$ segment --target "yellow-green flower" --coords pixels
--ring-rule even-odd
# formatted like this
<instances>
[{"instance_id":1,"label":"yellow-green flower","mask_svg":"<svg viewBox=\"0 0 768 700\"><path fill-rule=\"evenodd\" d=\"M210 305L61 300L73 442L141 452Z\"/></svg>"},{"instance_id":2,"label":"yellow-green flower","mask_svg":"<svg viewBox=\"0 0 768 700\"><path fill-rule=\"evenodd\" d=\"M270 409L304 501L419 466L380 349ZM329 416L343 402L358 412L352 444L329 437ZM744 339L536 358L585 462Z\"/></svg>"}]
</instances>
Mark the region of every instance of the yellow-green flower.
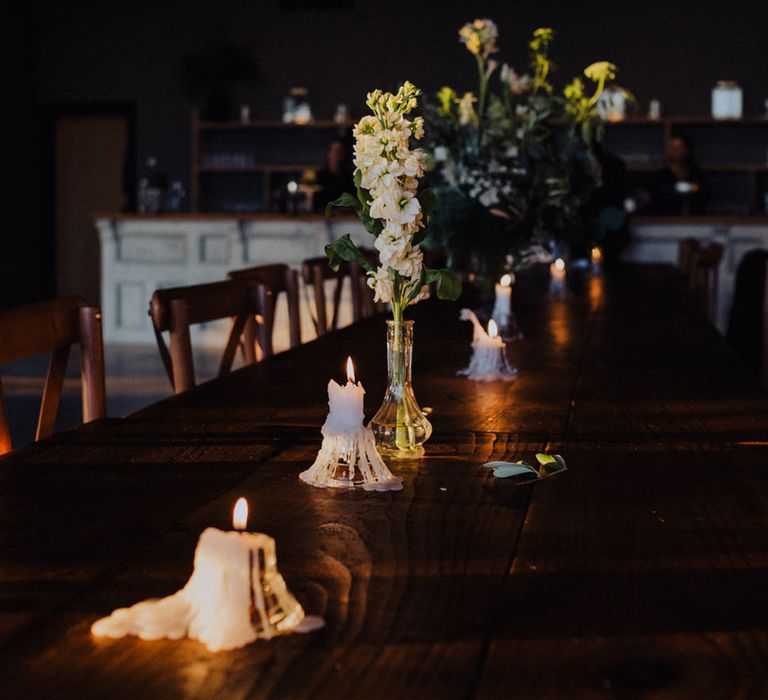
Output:
<instances>
[{"instance_id":1,"label":"yellow-green flower","mask_svg":"<svg viewBox=\"0 0 768 700\"><path fill-rule=\"evenodd\" d=\"M576 77L564 88L564 95L567 100L572 101L576 101L584 97L584 83L580 78Z\"/></svg>"},{"instance_id":2,"label":"yellow-green flower","mask_svg":"<svg viewBox=\"0 0 768 700\"><path fill-rule=\"evenodd\" d=\"M616 76L616 66L608 61L600 61L591 64L584 69L584 75L594 82L613 80Z\"/></svg>"},{"instance_id":3,"label":"yellow-green flower","mask_svg":"<svg viewBox=\"0 0 768 700\"><path fill-rule=\"evenodd\" d=\"M440 89L436 95L440 103L440 109L441 113L448 115L452 112L452 108L455 101L456 101L457 95L456 91L452 88L448 86L445 86Z\"/></svg>"}]
</instances>

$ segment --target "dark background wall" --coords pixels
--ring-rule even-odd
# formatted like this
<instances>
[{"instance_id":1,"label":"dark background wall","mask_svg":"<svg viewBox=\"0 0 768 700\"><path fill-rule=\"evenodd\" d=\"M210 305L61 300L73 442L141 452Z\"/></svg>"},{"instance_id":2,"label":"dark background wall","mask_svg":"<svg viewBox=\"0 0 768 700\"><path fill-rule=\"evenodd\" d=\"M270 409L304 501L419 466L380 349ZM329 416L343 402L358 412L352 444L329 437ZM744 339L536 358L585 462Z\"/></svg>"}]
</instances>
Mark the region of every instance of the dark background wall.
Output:
<instances>
[{"instance_id":1,"label":"dark background wall","mask_svg":"<svg viewBox=\"0 0 768 700\"><path fill-rule=\"evenodd\" d=\"M154 154L170 176L188 184L190 164L190 110L194 101L184 93L181 76L185 55L226 41L245 47L259 68L255 78L236 87L235 104L249 104L256 117L278 117L282 97L291 85L308 86L316 118L330 118L337 103L344 102L358 115L366 92L375 87L393 87L406 78L430 92L447 83L462 89L475 89L474 61L456 39L461 23L483 15L496 19L501 32L499 57L522 70L526 60L526 41L535 26L550 25L558 32L553 55L558 67L556 79L560 85L593 60L610 59L620 67L620 82L636 94L643 110L651 97L660 99L667 114L708 114L711 88L718 79L736 79L745 90L745 113L761 114L768 89L768 4L765 0L608 2L604 0L561 2L550 0L460 3L440 2L387 3L373 0L342 0L336 3L307 0L234 0L196 3L161 0L104 3L76 1L17 3L3 27L4 46L3 93L9 98L4 117L12 126L3 133L12 142L3 160L6 172L19 173L14 204L27 240L36 240L30 213L39 205L29 198L34 132L29 126L35 105L65 102L133 102L136 108L138 162ZM22 246L16 253L16 266L33 264ZM338 5L336 9L290 9L315 5Z\"/></svg>"},{"instance_id":2,"label":"dark background wall","mask_svg":"<svg viewBox=\"0 0 768 700\"><path fill-rule=\"evenodd\" d=\"M290 85L307 85L317 117L330 117L339 101L359 110L368 89L395 85L405 78L432 92L447 82L469 90L475 85L474 61L456 39L459 25L480 15L496 19L500 29L500 58L524 69L527 38L536 26L551 25L558 33L553 55L559 67L556 77L562 83L592 61L607 58L620 66L620 81L636 93L643 107L651 97L660 98L667 113L708 114L711 88L717 79L736 79L745 89L747 113L760 113L768 93L768 4L763 0L739 0L707 2L578 0L566 3L549 0L464 3L438 2L389 3L369 0L349 2L353 9L285 10L294 3L271 0L230 0L200 3L135 0L131 2L40 2L36 14L37 96L40 101L137 101L138 158L154 153L172 175L186 179L189 169L189 129L191 100L184 95L181 83L183 55L227 40L249 48L259 69L257 78L239 88L236 101L250 104L256 116L278 117L282 98Z\"/></svg>"}]
</instances>

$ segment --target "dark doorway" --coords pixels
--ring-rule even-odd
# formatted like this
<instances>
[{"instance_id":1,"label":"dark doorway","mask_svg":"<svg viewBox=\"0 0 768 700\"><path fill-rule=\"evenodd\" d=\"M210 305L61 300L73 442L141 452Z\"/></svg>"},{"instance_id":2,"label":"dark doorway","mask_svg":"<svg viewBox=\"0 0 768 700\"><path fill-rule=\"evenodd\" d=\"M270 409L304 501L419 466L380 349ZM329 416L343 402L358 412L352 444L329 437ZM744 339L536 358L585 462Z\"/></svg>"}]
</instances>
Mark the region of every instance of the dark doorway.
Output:
<instances>
[{"instance_id":1,"label":"dark doorway","mask_svg":"<svg viewBox=\"0 0 768 700\"><path fill-rule=\"evenodd\" d=\"M41 254L45 256L49 289L43 290L42 297L80 295L94 303L100 303L100 248L92 217L95 212L131 210L134 206L135 176L135 109L132 103L82 104L53 105L45 108L42 123L44 228L47 247Z\"/></svg>"}]
</instances>

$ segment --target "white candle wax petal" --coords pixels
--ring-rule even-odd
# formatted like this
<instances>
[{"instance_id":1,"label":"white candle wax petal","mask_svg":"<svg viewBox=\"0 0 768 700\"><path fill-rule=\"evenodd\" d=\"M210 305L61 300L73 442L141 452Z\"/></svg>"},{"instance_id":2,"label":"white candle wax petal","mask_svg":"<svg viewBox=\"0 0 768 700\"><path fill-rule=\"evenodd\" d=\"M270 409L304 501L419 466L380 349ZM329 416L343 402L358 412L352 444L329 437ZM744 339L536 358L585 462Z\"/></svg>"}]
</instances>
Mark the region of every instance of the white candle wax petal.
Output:
<instances>
[{"instance_id":1,"label":"white candle wax petal","mask_svg":"<svg viewBox=\"0 0 768 700\"><path fill-rule=\"evenodd\" d=\"M212 652L242 647L260 637L269 638L274 634L294 630L304 619L304 611L288 590L282 577L277 570L274 539L262 533L226 532L209 527L201 534L195 554L193 574L183 589L169 597L144 601L129 608L118 609L109 616L94 623L91 629L94 635L114 638L132 635L145 639L178 639L185 636L202 641ZM258 629L251 621L251 580L253 584L255 614L258 618ZM269 595L265 596L261 580L269 581Z\"/></svg>"},{"instance_id":2,"label":"white candle wax petal","mask_svg":"<svg viewBox=\"0 0 768 700\"><path fill-rule=\"evenodd\" d=\"M402 479L393 475L378 452L372 431L363 425L364 414L363 405L364 389L360 383L354 384L349 382L343 387L332 380L328 384L329 402L329 414L322 428L323 442L316 458L311 467L298 475L301 480L315 487L350 488L360 484L364 490L402 490ZM346 472L344 479L339 477L340 468Z\"/></svg>"},{"instance_id":3,"label":"white candle wax petal","mask_svg":"<svg viewBox=\"0 0 768 700\"><path fill-rule=\"evenodd\" d=\"M364 490L386 491L403 489L402 478L393 475L376 449L375 438L370 428L361 426L354 435L334 435L325 433L321 447L315 460L311 467L298 475L301 480L315 487L348 488L354 487L357 481ZM344 464L345 478L341 480L338 476L340 464Z\"/></svg>"},{"instance_id":4,"label":"white candle wax petal","mask_svg":"<svg viewBox=\"0 0 768 700\"><path fill-rule=\"evenodd\" d=\"M472 356L468 367L456 373L477 381L514 381L517 377L517 370L511 366L506 354L506 346L501 336L490 337L478 320L475 314L467 309L462 309L460 316L460 320L470 320L473 324Z\"/></svg>"}]
</instances>

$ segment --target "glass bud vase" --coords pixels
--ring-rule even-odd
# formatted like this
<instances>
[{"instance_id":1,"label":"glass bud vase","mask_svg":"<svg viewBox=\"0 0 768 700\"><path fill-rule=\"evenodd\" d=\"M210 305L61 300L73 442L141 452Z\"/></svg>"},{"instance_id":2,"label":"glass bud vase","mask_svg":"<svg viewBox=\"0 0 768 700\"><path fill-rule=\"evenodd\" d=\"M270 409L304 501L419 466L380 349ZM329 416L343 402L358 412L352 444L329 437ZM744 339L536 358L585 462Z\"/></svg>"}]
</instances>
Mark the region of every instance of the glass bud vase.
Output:
<instances>
[{"instance_id":1,"label":"glass bud vase","mask_svg":"<svg viewBox=\"0 0 768 700\"><path fill-rule=\"evenodd\" d=\"M401 321L387 320L387 351L388 385L383 402L370 423L379 452L390 459L403 459L418 458L424 455L423 445L432 434L432 426L417 403L412 386L412 367L413 321Z\"/></svg>"}]
</instances>

